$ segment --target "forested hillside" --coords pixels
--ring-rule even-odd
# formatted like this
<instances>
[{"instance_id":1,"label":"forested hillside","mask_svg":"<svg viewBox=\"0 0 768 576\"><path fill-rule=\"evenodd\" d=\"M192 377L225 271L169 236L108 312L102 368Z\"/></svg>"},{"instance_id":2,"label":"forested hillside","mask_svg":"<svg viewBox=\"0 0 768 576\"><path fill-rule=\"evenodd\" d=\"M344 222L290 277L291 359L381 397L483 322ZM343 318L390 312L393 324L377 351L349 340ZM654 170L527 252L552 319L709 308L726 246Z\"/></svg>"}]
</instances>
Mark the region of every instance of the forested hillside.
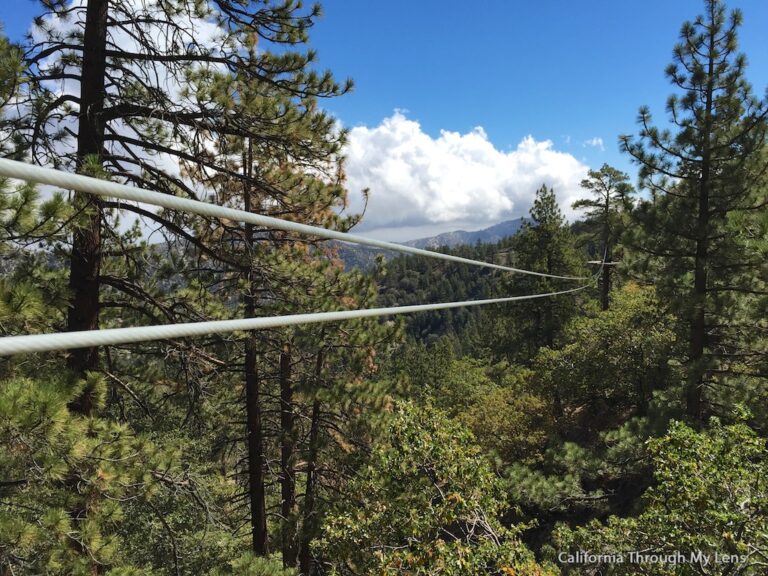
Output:
<instances>
[{"instance_id":1,"label":"forested hillside","mask_svg":"<svg viewBox=\"0 0 768 576\"><path fill-rule=\"evenodd\" d=\"M334 244L306 235L0 178L0 337L548 294L541 298L407 315L0 356L0 574L181 575L356 575L767 574L768 553L768 101L747 83L737 35L742 17L719 0L704 0L702 15L685 22L666 73L671 84L666 116L640 107L636 134L619 136L620 145L639 171L639 182L608 164L590 171L582 182L577 221L569 224L551 182L541 182L521 229L505 241L449 249L456 256L539 273L530 275L416 256L398 256L367 271L344 267ZM348 134L323 107L353 87L318 69L309 34L321 11L295 2L208 0L91 0L72 3L45 0L30 39L18 46L0 36L0 156L336 231L351 231L361 217L348 214L344 148Z\"/></svg>"}]
</instances>

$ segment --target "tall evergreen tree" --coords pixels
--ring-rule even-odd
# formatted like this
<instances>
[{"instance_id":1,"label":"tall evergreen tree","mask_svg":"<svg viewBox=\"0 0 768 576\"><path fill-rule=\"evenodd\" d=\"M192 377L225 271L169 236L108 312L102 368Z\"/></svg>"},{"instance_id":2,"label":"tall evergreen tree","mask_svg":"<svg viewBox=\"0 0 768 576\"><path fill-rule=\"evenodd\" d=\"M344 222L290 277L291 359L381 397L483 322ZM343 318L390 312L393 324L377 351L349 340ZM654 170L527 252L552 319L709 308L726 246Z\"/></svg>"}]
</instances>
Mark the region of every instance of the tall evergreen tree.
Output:
<instances>
[{"instance_id":1,"label":"tall evergreen tree","mask_svg":"<svg viewBox=\"0 0 768 576\"><path fill-rule=\"evenodd\" d=\"M572 204L573 208L586 210L586 222L594 238L598 241L599 253L604 260L601 276L600 293L601 306L603 310L608 310L611 285L611 275L615 248L623 229L623 216L630 203L629 197L633 190L626 174L604 163L600 170L590 170L587 178L581 181L581 187L590 192L593 198L581 199Z\"/></svg>"},{"instance_id":2,"label":"tall evergreen tree","mask_svg":"<svg viewBox=\"0 0 768 576\"><path fill-rule=\"evenodd\" d=\"M522 229L512 240L511 251L512 265L524 269L555 275L576 275L582 267L574 247L575 242L557 202L554 190L544 185L537 192L530 214L530 220L526 221ZM498 338L497 353L519 362L529 363L541 347L553 347L563 327L576 310L575 300L571 294L510 304L502 317ZM513 275L503 286L503 293L520 295L551 292L562 290L566 281L527 275Z\"/></svg>"},{"instance_id":3,"label":"tall evergreen tree","mask_svg":"<svg viewBox=\"0 0 768 576\"><path fill-rule=\"evenodd\" d=\"M249 503L253 553L263 556L279 548L285 566L301 565L302 573L308 573L311 565L310 543L317 531L317 494L320 459L325 456L327 429L346 436L346 411L352 401L359 407L379 397L376 391L345 389L341 400L334 379L356 382L375 367L372 358L374 342L390 332L373 320L334 328L261 331L247 335L243 348L230 346L228 363L242 368L246 453L236 466L242 473ZM220 204L327 228L346 231L358 218L341 215L346 199L342 158L338 155L345 135L336 131L332 117L318 109L308 97L299 103L273 87L259 85L235 74L200 74L192 89L210 90L226 109L272 116L289 125L293 139L276 142L223 134L211 146L230 172L244 174L243 179L189 165L190 176L210 186ZM196 256L207 269L219 299L239 303L238 312L247 317L286 314L316 310L371 306L375 293L374 279L357 273L347 274L317 239L227 222L198 221L191 226ZM306 147L317 151L315 160L303 154Z\"/></svg>"},{"instance_id":4,"label":"tall evergreen tree","mask_svg":"<svg viewBox=\"0 0 768 576\"><path fill-rule=\"evenodd\" d=\"M129 0L90 0L82 3L42 2L46 12L36 20L38 33L29 39L25 60L29 70L21 104L26 111L12 120L34 162L82 172L89 161L117 179L171 194L199 197L200 188L175 166L184 162L224 173L227 169L212 158L208 150L212 134L231 134L279 145L296 137L290 128L291 118L273 117L269 108L244 115L222 107L209 90L185 90L194 77L224 69L240 75L245 81L275 90L300 103L305 97L332 96L344 92L347 87L336 84L328 73L318 74L309 69L316 54L299 49L319 12L318 6L305 11L300 2L249 2L178 0L135 3ZM99 327L101 271L104 254L102 233L109 232L104 223L116 205L76 193L75 206L83 215L74 228L70 264L71 301L66 329L87 330ZM72 351L68 363L79 374L99 366L95 348ZM166 227L168 221L138 207L135 212ZM297 160L317 157L319 151L307 146ZM259 39L263 44L259 50L245 50ZM244 179L243 173L230 173L232 177ZM170 226L178 233L184 226ZM119 209L133 210L123 203Z\"/></svg>"},{"instance_id":5,"label":"tall evergreen tree","mask_svg":"<svg viewBox=\"0 0 768 576\"><path fill-rule=\"evenodd\" d=\"M692 423L700 424L707 412L705 391L729 375L737 376L736 383L760 377L757 385L765 389L765 372L757 367L765 360L767 327L744 312L766 297L766 229L755 220L765 210L766 138L768 106L754 97L745 76L746 57L737 53L737 30L743 18L738 10L728 16L721 0L706 0L704 15L682 25L681 40L674 48L674 61L665 71L672 84L683 93L670 96L667 106L673 130L654 127L648 108L640 108L638 137L621 136L621 145L640 167L640 184L651 192L651 198L634 210L641 232L628 240L641 251L657 285L686 325L688 345L686 397L687 414Z\"/></svg>"},{"instance_id":6,"label":"tall evergreen tree","mask_svg":"<svg viewBox=\"0 0 768 576\"><path fill-rule=\"evenodd\" d=\"M300 2L152 1L138 5L128 0L91 0L81 4L43 2L47 13L36 20L39 34L30 39L26 59L30 69L21 104L33 113L10 120L34 161L114 178L168 193L200 198L213 189L217 202L327 227L347 227L333 210L344 203L337 157L343 138L329 115L319 110L316 98L341 94L350 87L337 85L329 74L310 70L315 54L302 48L320 7L304 8ZM74 202L79 213L69 261L72 298L67 326L70 330L91 329L105 323L194 320L232 314L225 298L241 299L246 316L287 312L294 294L317 285L318 261L302 285L298 272L321 253L290 237L239 226L108 201L96 201L78 193ZM190 407L183 424L208 430L222 423L218 418L202 425L189 415L205 413L199 400L212 382L223 384L226 373L217 348L212 355L193 345L152 343L108 351L100 364L94 348L68 354L69 366L77 373L100 368L141 407L140 420L152 419L153 402L167 407L176 391L158 394L150 388L165 374L177 379L174 387L187 385ZM262 335L249 337L245 355L247 442L251 448L250 482L254 552L267 554L267 449L261 428L272 428L275 422L261 422L259 387L272 378L269 353L291 348ZM282 458L280 478L287 512L296 496L291 354L283 354L280 361ZM183 265L175 246L168 246L168 262L158 263L160 250L127 246L138 234L118 235L116 214L126 209L159 226L164 236L177 237L196 263ZM336 282L335 290L351 289L349 297L367 282ZM146 263L166 272L164 281L147 277ZM286 538L283 552L296 556L295 538ZM207 286L238 284L238 290L207 290ZM216 150L216 143L227 141L230 146ZM132 389L121 370L139 387ZM158 431L163 427L154 421L146 423ZM227 338L209 340L226 346ZM356 346L371 354L369 344ZM218 185L226 179L229 192ZM135 357L144 359L137 371Z\"/></svg>"}]
</instances>

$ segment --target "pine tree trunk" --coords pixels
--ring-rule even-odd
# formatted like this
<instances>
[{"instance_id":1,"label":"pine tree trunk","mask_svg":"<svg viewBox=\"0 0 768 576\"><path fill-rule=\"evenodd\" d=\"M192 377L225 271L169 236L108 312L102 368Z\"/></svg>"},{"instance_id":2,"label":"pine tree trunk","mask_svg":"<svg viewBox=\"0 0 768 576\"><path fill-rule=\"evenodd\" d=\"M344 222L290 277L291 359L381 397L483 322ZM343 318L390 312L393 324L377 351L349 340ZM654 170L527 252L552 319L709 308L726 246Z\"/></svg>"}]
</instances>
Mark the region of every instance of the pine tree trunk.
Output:
<instances>
[{"instance_id":1,"label":"pine tree trunk","mask_svg":"<svg viewBox=\"0 0 768 576\"><path fill-rule=\"evenodd\" d=\"M705 114L704 119L701 174L698 184L698 212L697 217L692 312L690 320L689 351L689 370L686 386L686 413L694 426L700 426L703 418L702 408L703 388L705 370L704 361L704 354L706 343L706 309L709 225L709 201L711 182L711 151L710 137L713 128L714 60L710 56L708 64L708 81L705 96ZM715 45L715 28L710 28L710 46Z\"/></svg>"},{"instance_id":2,"label":"pine tree trunk","mask_svg":"<svg viewBox=\"0 0 768 576\"><path fill-rule=\"evenodd\" d=\"M706 319L705 312L707 277L707 239L700 235L696 245L695 265L694 274L693 307L690 327L689 344L689 372L686 387L686 412L692 423L696 426L700 425L703 416L702 409L703 384L705 371L704 362L704 354L706 342ZM706 235L708 203L708 188L703 181L701 189L699 203L699 228Z\"/></svg>"},{"instance_id":3,"label":"pine tree trunk","mask_svg":"<svg viewBox=\"0 0 768 576\"><path fill-rule=\"evenodd\" d=\"M306 483L301 531L301 538L299 556L299 567L301 576L310 576L312 569L311 544L315 530L315 474L319 449L320 414L321 404L319 400L315 400L312 408L306 471ZM324 359L323 351L319 351L315 369L316 386L319 386Z\"/></svg>"},{"instance_id":4,"label":"pine tree trunk","mask_svg":"<svg viewBox=\"0 0 768 576\"><path fill-rule=\"evenodd\" d=\"M606 259L603 266L601 282L601 309L606 312L609 308L610 281L611 257L608 251L606 251Z\"/></svg>"},{"instance_id":5,"label":"pine tree trunk","mask_svg":"<svg viewBox=\"0 0 768 576\"><path fill-rule=\"evenodd\" d=\"M101 114L104 106L106 63L106 39L108 8L108 0L88 0L83 41L83 52L80 114L78 127L77 148L78 170L82 168L88 156L102 157L104 137L104 126ZM94 197L81 193L75 193L75 208L84 211L85 221L75 228L70 265L69 286L72 295L67 320L67 331L93 330L98 328L99 306L99 279L101 259L101 202ZM68 359L68 367L80 375L97 368L98 352L95 347L73 350ZM87 412L91 409L85 395L79 410Z\"/></svg>"},{"instance_id":6,"label":"pine tree trunk","mask_svg":"<svg viewBox=\"0 0 768 576\"><path fill-rule=\"evenodd\" d=\"M265 497L265 466L260 387L257 370L257 353L255 336L249 335L246 342L245 355L246 419L248 451L248 485L251 513L252 549L256 556L267 556L269 552ZM249 318L254 317L256 312L256 295L259 289L253 279L255 271L251 262L248 278L248 292L245 296L245 316ZM244 157L244 173L250 179L253 161L252 152L252 144L249 140L247 151ZM253 224L245 224L245 240L249 254L253 254L254 234ZM246 211L250 211L252 202L250 185L246 182L244 189L244 206Z\"/></svg>"},{"instance_id":7,"label":"pine tree trunk","mask_svg":"<svg viewBox=\"0 0 768 576\"><path fill-rule=\"evenodd\" d=\"M610 260L606 260L606 264L603 268L602 275L601 298L601 307L603 311L607 311L609 308L610 280Z\"/></svg>"},{"instance_id":8,"label":"pine tree trunk","mask_svg":"<svg viewBox=\"0 0 768 576\"><path fill-rule=\"evenodd\" d=\"M246 346L245 367L246 402L248 450L248 486L251 509L252 551L258 556L267 556L269 552L265 499L265 490L262 417L259 384L256 366L256 343L253 337L249 336ZM253 306L249 305L249 312L253 313ZM250 302L254 299L249 297Z\"/></svg>"},{"instance_id":9,"label":"pine tree trunk","mask_svg":"<svg viewBox=\"0 0 768 576\"><path fill-rule=\"evenodd\" d=\"M101 115L104 106L106 65L106 38L108 11L108 0L88 0L83 41L83 55L80 92L80 115L78 121L77 154L77 169L81 170L89 156L102 157L104 138L104 127ZM76 192L74 198L75 209L83 212L84 219L74 228L70 265L69 286L71 297L67 320L67 331L96 330L99 326L99 281L101 258L101 203L96 197ZM95 347L72 350L67 360L67 366L79 376L98 367L98 352ZM87 390L70 404L70 410L87 415L93 410L91 395ZM85 510L69 510L70 517L85 519ZM76 544L75 548L84 558L88 558L88 550L81 544ZM100 565L94 562L88 572L94 576L101 573Z\"/></svg>"},{"instance_id":10,"label":"pine tree trunk","mask_svg":"<svg viewBox=\"0 0 768 576\"><path fill-rule=\"evenodd\" d=\"M603 231L604 262L602 271L601 298L601 309L606 312L609 308L610 280L610 264L612 256L611 254L609 218L610 218L610 197L611 192L609 188L605 193L604 222Z\"/></svg>"},{"instance_id":11,"label":"pine tree trunk","mask_svg":"<svg viewBox=\"0 0 768 576\"><path fill-rule=\"evenodd\" d=\"M296 492L294 463L295 437L293 408L293 394L291 376L291 360L290 345L286 344L280 356L280 397L281 445L281 512L283 520L282 541L282 547L283 563L285 567L292 567L296 566L298 552L296 544Z\"/></svg>"},{"instance_id":12,"label":"pine tree trunk","mask_svg":"<svg viewBox=\"0 0 768 576\"><path fill-rule=\"evenodd\" d=\"M544 345L550 348L554 348L554 318L553 311L557 297L551 297L544 300L545 314L545 336ZM554 274L553 267L553 255L549 248L547 252L546 271L547 274ZM554 241L550 238L549 242L550 244Z\"/></svg>"},{"instance_id":13,"label":"pine tree trunk","mask_svg":"<svg viewBox=\"0 0 768 576\"><path fill-rule=\"evenodd\" d=\"M315 476L319 437L320 402L316 400L313 405L309 441L309 451L307 460L306 483L302 527L300 555L300 575L305 576L310 576L312 567L311 544L314 533L315 503Z\"/></svg>"}]
</instances>

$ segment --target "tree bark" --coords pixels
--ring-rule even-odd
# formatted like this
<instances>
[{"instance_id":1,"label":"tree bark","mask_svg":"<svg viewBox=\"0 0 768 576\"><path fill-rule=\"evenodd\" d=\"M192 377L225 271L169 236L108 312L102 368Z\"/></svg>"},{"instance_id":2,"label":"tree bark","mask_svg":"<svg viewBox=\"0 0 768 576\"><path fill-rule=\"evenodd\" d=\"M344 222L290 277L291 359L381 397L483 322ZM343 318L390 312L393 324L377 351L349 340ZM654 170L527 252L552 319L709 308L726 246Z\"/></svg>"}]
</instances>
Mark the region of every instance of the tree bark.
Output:
<instances>
[{"instance_id":1,"label":"tree bark","mask_svg":"<svg viewBox=\"0 0 768 576\"><path fill-rule=\"evenodd\" d=\"M269 552L265 500L265 480L264 476L265 466L263 448L263 438L261 404L258 375L256 365L256 345L254 337L249 336L246 344L245 371L248 453L248 486L251 509L252 549L257 556L267 556ZM251 313L254 306L248 306ZM249 296L249 301L254 299Z\"/></svg>"},{"instance_id":2,"label":"tree bark","mask_svg":"<svg viewBox=\"0 0 768 576\"><path fill-rule=\"evenodd\" d=\"M690 323L689 344L689 371L686 386L686 412L694 426L698 427L701 423L703 417L702 410L703 384L705 371L704 360L704 354L706 343L706 310L707 260L708 248L706 238L700 238L696 243L696 250L694 274L693 305ZM701 210L708 210L708 200L707 183L703 180L699 200L699 228L704 230L706 235L707 216L702 217Z\"/></svg>"},{"instance_id":3,"label":"tree bark","mask_svg":"<svg viewBox=\"0 0 768 576\"><path fill-rule=\"evenodd\" d=\"M315 506L316 494L315 477L319 447L320 414L321 404L319 400L315 400L312 408L309 441L309 449L307 458L306 483L301 531L300 554L299 561L300 575L310 576L312 569L311 543L315 532ZM318 386L324 360L322 351L319 351L316 366L316 383Z\"/></svg>"},{"instance_id":4,"label":"tree bark","mask_svg":"<svg viewBox=\"0 0 768 576\"><path fill-rule=\"evenodd\" d=\"M604 193L606 197L605 201L603 235L604 259L601 282L601 309L606 312L609 308L610 282L610 277L611 261L612 257L611 252L611 244L609 220L610 218L610 199L611 189L609 186Z\"/></svg>"},{"instance_id":5,"label":"tree bark","mask_svg":"<svg viewBox=\"0 0 768 576\"><path fill-rule=\"evenodd\" d=\"M315 505L315 475L319 436L320 402L316 400L313 404L309 443L309 450L306 475L306 482L299 563L301 576L310 576L312 567L311 544L314 535Z\"/></svg>"},{"instance_id":6,"label":"tree bark","mask_svg":"<svg viewBox=\"0 0 768 576\"><path fill-rule=\"evenodd\" d=\"M296 489L294 463L295 442L293 393L291 377L291 358L290 345L286 344L280 356L280 410L281 432L281 514L283 519L282 542L282 549L283 563L285 567L295 567L298 553L296 539Z\"/></svg>"},{"instance_id":7,"label":"tree bark","mask_svg":"<svg viewBox=\"0 0 768 576\"><path fill-rule=\"evenodd\" d=\"M603 268L601 282L601 309L605 311L609 310L610 304L609 300L610 290L610 276L611 260L609 256L607 256Z\"/></svg>"},{"instance_id":8,"label":"tree bark","mask_svg":"<svg viewBox=\"0 0 768 576\"><path fill-rule=\"evenodd\" d=\"M106 43L108 0L88 0L83 41L83 57L81 79L81 99L77 143L77 169L81 170L89 156L102 157L104 138L104 126L101 114L104 107L106 64ZM67 331L78 331L99 329L99 277L101 261L101 226L102 210L100 201L94 197L78 192L75 196L75 207L84 212L84 221L75 227L70 265L69 285L71 298L67 321ZM98 350L94 347L73 350L68 359L68 367L81 377L86 371L96 369L98 364ZM85 394L78 408L87 413L91 407Z\"/></svg>"},{"instance_id":9,"label":"tree bark","mask_svg":"<svg viewBox=\"0 0 768 576\"><path fill-rule=\"evenodd\" d=\"M694 427L700 427L703 417L702 406L704 377L706 369L704 363L704 355L706 344L706 314L709 220L709 202L712 166L710 137L713 123L714 67L715 63L711 55L708 64L708 80L705 95L705 115L704 120L701 173L698 183L698 208L696 234L693 292L689 339L689 371L685 389L686 413ZM713 46L716 40L714 27L710 27L709 45Z\"/></svg>"},{"instance_id":10,"label":"tree bark","mask_svg":"<svg viewBox=\"0 0 768 576\"><path fill-rule=\"evenodd\" d=\"M246 419L248 451L248 486L251 510L252 550L256 556L267 556L269 552L268 533L265 498L265 466L260 385L257 370L257 355L256 336L249 335L246 342L245 356ZM254 279L255 273L252 262L249 266L247 294L245 296L245 317L255 317L256 309L256 296L258 288ZM253 161L252 152L252 145L249 139L247 151L244 155L244 172L247 177L244 187L244 206L246 211L251 211L252 200L249 180ZM253 225L245 223L245 240L250 255L254 244L254 234Z\"/></svg>"},{"instance_id":11,"label":"tree bark","mask_svg":"<svg viewBox=\"0 0 768 576\"><path fill-rule=\"evenodd\" d=\"M101 161L104 139L104 126L101 114L104 107L106 66L106 40L108 9L108 0L88 0L86 11L83 45L83 55L80 85L80 110L78 119L76 165L78 171L82 171L88 158L93 156ZM96 330L99 326L99 300L101 253L101 226L102 212L101 203L97 197L78 192L74 192L74 206L77 211L82 211L82 219L74 225L69 278L70 299L67 320L67 331ZM67 359L67 366L78 377L84 377L86 372L98 368L98 350L94 347L72 350ZM74 412L90 416L93 409L93 391L86 388L79 396L70 402L69 408ZM68 510L70 518L82 520L87 516L87 505L82 509ZM73 547L84 558L92 560L86 547L80 542ZM102 573L100 564L93 562L88 571L93 576Z\"/></svg>"}]
</instances>

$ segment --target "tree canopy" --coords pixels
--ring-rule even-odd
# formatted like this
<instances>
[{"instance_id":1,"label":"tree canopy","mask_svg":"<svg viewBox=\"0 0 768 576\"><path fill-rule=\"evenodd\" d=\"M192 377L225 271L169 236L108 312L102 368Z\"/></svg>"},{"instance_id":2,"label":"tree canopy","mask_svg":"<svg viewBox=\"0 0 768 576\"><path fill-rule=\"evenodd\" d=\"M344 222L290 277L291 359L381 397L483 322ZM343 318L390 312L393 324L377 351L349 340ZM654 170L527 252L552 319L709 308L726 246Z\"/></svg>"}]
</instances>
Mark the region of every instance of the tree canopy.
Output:
<instances>
[{"instance_id":1,"label":"tree canopy","mask_svg":"<svg viewBox=\"0 0 768 576\"><path fill-rule=\"evenodd\" d=\"M642 107L637 136L620 136L621 147L640 168L637 194L627 175L608 165L585 173L577 221L568 222L550 181L541 181L521 231L499 243L450 248L459 256L560 276L587 277L580 291L504 304L399 317L304 325L0 358L0 574L323 576L327 575L764 574L768 556L766 505L768 246L768 104L752 95L736 40L742 16L717 0L704 0L704 14L685 24L666 74L676 89L668 104L669 127L656 126ZM75 2L42 0L33 35L15 46L0 35L0 155L338 231L349 231L364 216L348 213L344 152L347 133L321 102L352 87L318 68L308 37L321 9L293 0L94 0ZM153 208L0 179L0 336L273 316L557 292L579 285L570 280L479 269L424 257L377 258L369 271L347 266L338 245L279 230ZM587 262L606 259L600 273Z\"/></svg>"}]
</instances>

